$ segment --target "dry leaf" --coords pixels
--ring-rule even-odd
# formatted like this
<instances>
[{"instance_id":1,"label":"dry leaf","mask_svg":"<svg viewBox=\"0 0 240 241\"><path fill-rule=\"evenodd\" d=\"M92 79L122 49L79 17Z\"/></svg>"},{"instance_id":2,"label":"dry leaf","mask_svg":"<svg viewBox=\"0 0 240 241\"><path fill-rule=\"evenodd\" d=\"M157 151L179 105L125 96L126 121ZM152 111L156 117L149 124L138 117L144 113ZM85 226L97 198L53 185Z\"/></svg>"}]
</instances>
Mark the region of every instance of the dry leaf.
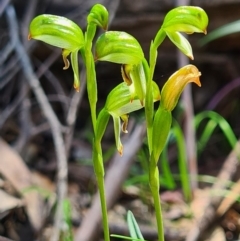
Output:
<instances>
[{"instance_id":1,"label":"dry leaf","mask_svg":"<svg viewBox=\"0 0 240 241\"><path fill-rule=\"evenodd\" d=\"M0 213L2 213L9 210L19 207L23 206L23 201L20 199L14 197L10 195L4 191L0 189L0 198L1 202L0 207Z\"/></svg>"},{"instance_id":2,"label":"dry leaf","mask_svg":"<svg viewBox=\"0 0 240 241\"><path fill-rule=\"evenodd\" d=\"M22 159L17 152L10 147L6 142L1 139L0 140L0 173L5 176L5 178L9 180L17 191L22 194L24 199L27 212L31 223L35 230L37 231L41 228L43 221L43 216L42 218L43 210L43 201L41 197L38 192L34 190L23 192L25 190L33 186L34 184L32 178L31 173Z\"/></svg>"}]
</instances>

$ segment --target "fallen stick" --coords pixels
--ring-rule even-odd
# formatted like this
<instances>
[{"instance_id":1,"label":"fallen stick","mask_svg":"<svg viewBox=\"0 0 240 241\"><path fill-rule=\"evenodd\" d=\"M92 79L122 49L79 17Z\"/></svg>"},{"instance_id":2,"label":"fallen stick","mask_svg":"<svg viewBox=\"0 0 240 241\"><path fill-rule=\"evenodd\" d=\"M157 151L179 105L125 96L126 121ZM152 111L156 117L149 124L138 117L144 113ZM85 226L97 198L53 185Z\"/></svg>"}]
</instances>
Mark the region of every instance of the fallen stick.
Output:
<instances>
[{"instance_id":1,"label":"fallen stick","mask_svg":"<svg viewBox=\"0 0 240 241\"><path fill-rule=\"evenodd\" d=\"M216 212L216 211L221 202L223 198L222 196L209 196L208 204L207 208L204 211L204 213L200 219L196 221L196 223L193 227L188 234L186 238L186 241L197 241L208 227L212 224L217 217ZM232 178L236 172L239 165L240 149L240 140L236 143L235 147L231 152L226 159L218 176L216 180L217 180L212 187L213 190L223 190L227 189L228 181L232 180Z\"/></svg>"}]
</instances>

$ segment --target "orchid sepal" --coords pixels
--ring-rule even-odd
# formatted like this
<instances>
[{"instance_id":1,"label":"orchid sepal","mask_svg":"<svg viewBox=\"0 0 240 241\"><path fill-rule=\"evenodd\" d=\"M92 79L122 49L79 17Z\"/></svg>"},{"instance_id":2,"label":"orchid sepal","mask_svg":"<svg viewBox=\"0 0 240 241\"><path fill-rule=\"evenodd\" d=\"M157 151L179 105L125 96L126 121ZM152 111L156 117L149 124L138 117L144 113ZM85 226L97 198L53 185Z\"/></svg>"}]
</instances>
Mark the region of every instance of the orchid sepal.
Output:
<instances>
[{"instance_id":1,"label":"orchid sepal","mask_svg":"<svg viewBox=\"0 0 240 241\"><path fill-rule=\"evenodd\" d=\"M95 51L95 60L103 61L107 61L120 64L138 64L143 60L144 56L141 46L135 38L129 34L125 32L117 31L108 31L99 36L99 37L96 42Z\"/></svg>"},{"instance_id":2,"label":"orchid sepal","mask_svg":"<svg viewBox=\"0 0 240 241\"><path fill-rule=\"evenodd\" d=\"M206 13L202 8L194 6L180 6L175 8L168 12L164 19L164 21L162 25L162 28L167 32L183 32L187 34L191 34L195 32L199 33L203 33L206 34L207 30L206 30L208 23L208 17Z\"/></svg>"},{"instance_id":3,"label":"orchid sepal","mask_svg":"<svg viewBox=\"0 0 240 241\"><path fill-rule=\"evenodd\" d=\"M192 60L194 59L193 55L192 48L189 42L181 33L177 32L168 32L166 33L169 38L172 42L173 43L178 47L180 51Z\"/></svg>"}]
</instances>

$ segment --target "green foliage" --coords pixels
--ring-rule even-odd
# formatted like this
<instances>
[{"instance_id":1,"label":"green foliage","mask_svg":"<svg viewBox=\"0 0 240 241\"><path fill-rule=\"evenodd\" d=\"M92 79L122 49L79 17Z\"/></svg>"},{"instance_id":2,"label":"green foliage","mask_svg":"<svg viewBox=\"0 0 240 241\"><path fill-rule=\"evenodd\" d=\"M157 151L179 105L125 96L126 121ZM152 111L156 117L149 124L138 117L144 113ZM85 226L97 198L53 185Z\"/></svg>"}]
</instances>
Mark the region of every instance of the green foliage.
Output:
<instances>
[{"instance_id":1,"label":"green foliage","mask_svg":"<svg viewBox=\"0 0 240 241\"><path fill-rule=\"evenodd\" d=\"M127 216L127 222L130 235L130 237L123 236L119 235L110 235L113 237L121 238L123 239L137 241L146 241L143 237L139 227L135 218L132 212L130 211L128 211Z\"/></svg>"},{"instance_id":2,"label":"green foliage","mask_svg":"<svg viewBox=\"0 0 240 241\"><path fill-rule=\"evenodd\" d=\"M205 45L210 42L222 37L232 34L240 32L240 20L238 20L231 23L229 23L218 28L214 30L206 36L200 40L199 44L202 46Z\"/></svg>"},{"instance_id":3,"label":"green foliage","mask_svg":"<svg viewBox=\"0 0 240 241\"><path fill-rule=\"evenodd\" d=\"M66 224L66 228L65 229L62 233L62 241L72 241L74 240L73 235L72 229L71 214L71 205L69 200L67 199L65 199L63 203L63 209L64 219Z\"/></svg>"},{"instance_id":4,"label":"green foliage","mask_svg":"<svg viewBox=\"0 0 240 241\"><path fill-rule=\"evenodd\" d=\"M159 180L158 161L168 137L172 122L172 111L175 107L183 90L188 83L193 82L200 85L199 79L200 73L194 65L188 65L175 72L166 82L160 94L159 88L153 80L158 50L160 45L166 36L185 54L193 60L191 45L179 32L190 34L196 32L205 33L208 22L207 14L199 7L181 6L170 11L166 16L160 28L150 46L149 62L144 56L141 46L135 38L127 33L119 31L106 31L99 36L95 43L95 55L92 49L97 26L106 30L108 25L108 12L105 7L100 4L96 4L92 8L87 18L87 26L85 34L73 21L59 16L47 15L40 15L33 19L30 25L29 39L33 38L63 49L63 58L65 65L64 69L68 68L70 64L67 58L70 54L74 77L74 87L79 91L80 85L78 67L78 53L84 60L87 76L87 89L93 129L93 165L99 189L103 220L104 237L106 241L110 240L108 225L107 211L104 184L104 169L101 143L110 115L114 120L114 131L117 149L122 156L123 148L120 138L120 131L127 132L128 114L144 107L147 126L148 152L149 166L149 182L154 202L156 214L158 234L158 241L164 241L163 223L159 195ZM121 64L121 71L124 82L115 87L108 95L104 108L97 114L96 109L98 94L95 67L95 61L106 61ZM130 231L133 240L142 240L142 235L131 212L128 216ZM162 98L156 113L154 111L154 103ZM173 129L176 138L180 138L179 129ZM179 166L184 172L183 164ZM183 187L186 180L182 179ZM121 128L121 120L123 123Z\"/></svg>"},{"instance_id":5,"label":"green foliage","mask_svg":"<svg viewBox=\"0 0 240 241\"><path fill-rule=\"evenodd\" d=\"M237 139L230 125L229 124L222 116L215 112L211 111L206 111L199 113L195 118L195 126L196 130L199 129L200 125L204 120L208 119L208 121L205 126L199 139L198 144L198 152L201 153L204 149L213 132L216 128L217 126L220 128L229 144L232 149L234 149L236 142L237 144Z\"/></svg>"}]
</instances>

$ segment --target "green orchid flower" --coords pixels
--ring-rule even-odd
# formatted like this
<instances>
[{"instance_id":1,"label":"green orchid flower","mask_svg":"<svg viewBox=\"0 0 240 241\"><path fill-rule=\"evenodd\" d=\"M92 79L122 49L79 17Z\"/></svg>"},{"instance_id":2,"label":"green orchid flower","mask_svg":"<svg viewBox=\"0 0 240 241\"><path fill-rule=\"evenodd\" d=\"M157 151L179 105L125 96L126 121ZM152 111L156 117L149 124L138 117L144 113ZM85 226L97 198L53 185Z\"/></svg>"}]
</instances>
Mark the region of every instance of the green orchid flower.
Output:
<instances>
[{"instance_id":1,"label":"green orchid flower","mask_svg":"<svg viewBox=\"0 0 240 241\"><path fill-rule=\"evenodd\" d=\"M98 125L102 127L97 129L97 134L98 138L96 139L101 139L103 134L102 129L108 119L107 116L111 115L113 119L114 125L114 131L116 144L118 152L122 155L123 153L123 146L120 139L120 135L121 131L127 134L128 114L144 107L141 102L137 96L133 96L130 90L128 85L124 82L114 88L109 94L107 98L106 103L101 115L98 115L102 118L98 118ZM153 101L155 102L160 100L160 92L158 87L156 83L152 80L152 85ZM100 123L105 123L103 124L99 124Z\"/></svg>"},{"instance_id":2,"label":"green orchid flower","mask_svg":"<svg viewBox=\"0 0 240 241\"><path fill-rule=\"evenodd\" d=\"M187 39L179 32L182 32L187 34L198 33L202 33L207 34L208 17L205 11L199 7L191 6L180 6L168 12L164 19L164 21L154 40L154 43L157 49L167 35L171 41L187 56L193 60L193 55L191 46Z\"/></svg>"},{"instance_id":3,"label":"green orchid flower","mask_svg":"<svg viewBox=\"0 0 240 241\"><path fill-rule=\"evenodd\" d=\"M62 49L62 54L63 60L65 65L63 69L69 68L70 64L67 58L70 54L71 59L72 67L74 75L74 88L79 92L80 85L78 65L78 51L84 47L84 37L82 31L77 24L70 20L64 17L54 15L44 14L36 17L30 23L28 39L34 39L42 41L53 46L58 47Z\"/></svg>"}]
</instances>

